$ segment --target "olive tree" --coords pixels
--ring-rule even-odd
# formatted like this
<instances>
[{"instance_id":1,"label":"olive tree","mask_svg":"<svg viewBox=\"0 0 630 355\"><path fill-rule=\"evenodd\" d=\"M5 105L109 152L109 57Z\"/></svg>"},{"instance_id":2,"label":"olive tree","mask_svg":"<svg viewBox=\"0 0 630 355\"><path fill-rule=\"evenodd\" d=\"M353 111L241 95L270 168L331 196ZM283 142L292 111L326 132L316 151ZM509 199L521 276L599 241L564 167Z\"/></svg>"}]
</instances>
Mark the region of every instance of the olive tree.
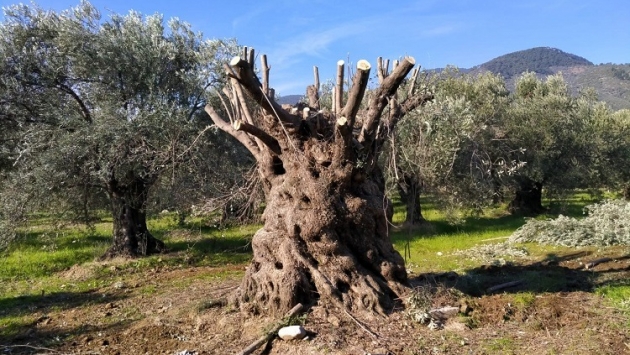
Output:
<instances>
[{"instance_id":1,"label":"olive tree","mask_svg":"<svg viewBox=\"0 0 630 355\"><path fill-rule=\"evenodd\" d=\"M218 127L238 139L256 160L266 199L266 207L263 215L264 225L252 239L253 259L234 298L244 310L255 312L270 312L288 310L298 303L310 305L318 301L327 306L336 306L367 314L388 312L393 309L401 292L408 286L404 260L393 247L389 238L388 225L392 212L390 202L385 196L384 179L377 163L388 132L393 130L401 118L430 99L430 95L398 91L415 64L414 58L406 57L390 72L382 60L378 61L377 72L381 78L379 86L366 95L371 65L365 60L359 61L347 94L343 79L345 64L342 60L337 65L338 73L331 107L323 107L319 99L319 77L307 90L309 102L302 108L283 107L275 101L271 92L266 56L261 56L260 79L256 74L253 51L248 51L240 57L234 57L224 68L230 77L233 90L228 93L231 109L222 115L211 104L205 109ZM247 105L246 94L256 106Z\"/></svg>"},{"instance_id":2,"label":"olive tree","mask_svg":"<svg viewBox=\"0 0 630 355\"><path fill-rule=\"evenodd\" d=\"M401 199L406 204L407 210L406 222L414 224L424 220L421 214L420 193L430 193L448 206L479 207L493 202L501 192L499 188L502 176L513 173L519 166L518 156L508 159L514 155L509 146L505 145L503 139L502 120L508 106L508 92L501 77L488 73L474 76L460 73L452 68L432 78L435 99L422 109L408 114L400 123L392 142L394 161L387 165L393 168L390 173L396 182Z\"/></svg>"},{"instance_id":3,"label":"olive tree","mask_svg":"<svg viewBox=\"0 0 630 355\"><path fill-rule=\"evenodd\" d=\"M583 110L595 116L593 132L593 138L596 139L597 154L594 162L593 175L591 179L593 187L603 187L621 191L624 198L630 201L630 110L624 109L618 111L612 112L602 102L598 102L594 105L590 104L591 100L582 99L582 104Z\"/></svg>"},{"instance_id":4,"label":"olive tree","mask_svg":"<svg viewBox=\"0 0 630 355\"><path fill-rule=\"evenodd\" d=\"M510 212L533 215L543 212L542 200L543 188L551 190L565 190L582 187L588 184L588 177L592 175L590 171L596 150L592 140L594 134L592 130L594 116L587 111L581 111L576 97L571 96L567 85L560 74L550 76L543 80L536 77L535 73L527 73L518 78L509 111L505 118L505 136L511 146L522 148L525 165L513 179L514 196L509 205Z\"/></svg>"},{"instance_id":5,"label":"olive tree","mask_svg":"<svg viewBox=\"0 0 630 355\"><path fill-rule=\"evenodd\" d=\"M216 134L203 110L211 87L219 83L222 75L216 75L218 63L235 48L235 44L214 40L205 40L185 23L176 19L168 21L167 27L161 15L144 16L133 11L126 15L113 15L105 21L89 2L81 2L80 6L58 13L44 10L34 5L17 5L6 8L4 21L0 26L0 59L3 96L3 110L22 122L24 128L21 134L19 152L13 163L18 170L13 176L19 184L39 190L31 195L32 199L72 205L81 197L102 195L108 202L113 218L113 243L105 256L138 256L162 251L165 244L152 236L146 226L146 203L151 190L161 176L187 161Z\"/></svg>"}]
</instances>

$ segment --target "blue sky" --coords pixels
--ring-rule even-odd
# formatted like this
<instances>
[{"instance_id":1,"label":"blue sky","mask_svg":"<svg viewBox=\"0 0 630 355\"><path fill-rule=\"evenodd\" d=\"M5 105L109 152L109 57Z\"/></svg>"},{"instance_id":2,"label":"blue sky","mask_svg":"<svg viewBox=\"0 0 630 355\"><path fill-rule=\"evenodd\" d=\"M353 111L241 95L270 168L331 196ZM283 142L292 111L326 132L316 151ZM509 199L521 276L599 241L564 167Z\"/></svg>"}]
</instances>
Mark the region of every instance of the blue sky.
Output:
<instances>
[{"instance_id":1,"label":"blue sky","mask_svg":"<svg viewBox=\"0 0 630 355\"><path fill-rule=\"evenodd\" d=\"M258 53L267 53L271 67L271 84L280 95L303 94L305 86L312 83L312 65L318 65L322 82L333 77L338 59L355 63L362 58L374 63L378 56L393 59L410 54L425 68L443 67L450 64L465 68L480 64L500 55L533 47L548 46L581 56L595 63L630 63L630 0L489 0L449 0L403 1L394 2L365 0L360 2L336 0L261 0L221 1L159 0L151 1L129 0L91 0L106 19L110 12L125 13L133 9L145 14L163 13L166 18L177 17L190 23L196 31L201 31L208 38L237 38L240 44L254 47ZM78 0L46 0L35 2L45 9L61 10L78 5ZM2 7L18 2L9 0L0 0Z\"/></svg>"}]
</instances>

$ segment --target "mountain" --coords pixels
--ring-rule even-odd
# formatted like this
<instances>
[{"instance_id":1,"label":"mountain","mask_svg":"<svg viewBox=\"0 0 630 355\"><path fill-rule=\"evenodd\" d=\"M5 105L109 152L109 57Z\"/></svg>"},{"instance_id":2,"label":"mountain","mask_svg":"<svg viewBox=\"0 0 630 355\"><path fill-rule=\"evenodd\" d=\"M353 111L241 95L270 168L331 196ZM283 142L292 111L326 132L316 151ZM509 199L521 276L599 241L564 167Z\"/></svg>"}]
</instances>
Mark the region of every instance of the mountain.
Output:
<instances>
[{"instance_id":1,"label":"mountain","mask_svg":"<svg viewBox=\"0 0 630 355\"><path fill-rule=\"evenodd\" d=\"M567 53L555 48L545 47L536 47L503 55L480 65L478 69L490 71L502 75L507 79L517 76L524 72L529 71L544 75L550 75L556 73L553 68L562 67L593 66L594 64L586 59L573 54Z\"/></svg>"},{"instance_id":2,"label":"mountain","mask_svg":"<svg viewBox=\"0 0 630 355\"><path fill-rule=\"evenodd\" d=\"M294 105L301 101L304 97L304 95L286 95L278 98L277 102L280 104L287 104Z\"/></svg>"},{"instance_id":3,"label":"mountain","mask_svg":"<svg viewBox=\"0 0 630 355\"><path fill-rule=\"evenodd\" d=\"M630 110L630 64L613 64L609 63L596 65L584 58L573 54L567 53L559 49L547 47L537 47L503 55L469 69L463 69L462 72L469 72L473 74L488 71L501 75L505 78L508 88L513 89L515 80L524 72L532 71L543 77L557 73L561 73L574 94L579 93L582 89L593 88L598 93L600 100L607 102L611 108L616 110L625 108Z\"/></svg>"},{"instance_id":4,"label":"mountain","mask_svg":"<svg viewBox=\"0 0 630 355\"><path fill-rule=\"evenodd\" d=\"M542 78L552 74L561 73L574 94L578 94L582 89L593 88L598 93L599 99L606 102L613 110L630 109L630 64L614 64L610 63L596 65L584 58L574 54L568 53L556 48L546 47L537 47L503 55L469 69L459 68L459 72L475 74L487 71L502 75L506 80L508 89L513 89L515 80L523 73L527 71L535 72ZM301 95L287 95L279 98L280 103L296 104L305 96ZM436 68L428 71L438 73L444 68Z\"/></svg>"}]
</instances>

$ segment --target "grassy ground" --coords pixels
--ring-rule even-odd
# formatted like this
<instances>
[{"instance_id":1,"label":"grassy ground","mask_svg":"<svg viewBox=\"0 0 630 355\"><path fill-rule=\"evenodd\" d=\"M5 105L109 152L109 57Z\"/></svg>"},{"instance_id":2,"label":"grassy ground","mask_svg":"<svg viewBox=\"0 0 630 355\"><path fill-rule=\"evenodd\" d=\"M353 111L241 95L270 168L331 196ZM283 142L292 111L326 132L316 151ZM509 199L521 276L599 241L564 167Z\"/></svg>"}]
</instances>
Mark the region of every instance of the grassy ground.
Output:
<instances>
[{"instance_id":1,"label":"grassy ground","mask_svg":"<svg viewBox=\"0 0 630 355\"><path fill-rule=\"evenodd\" d=\"M107 325L123 326L146 318L147 314L140 305L181 290L193 290L198 297L186 312L193 308L199 311L212 304L204 285L227 285L226 289L237 283L251 257L250 239L260 225L220 227L193 220L183 227L177 225L171 215L149 220L149 228L155 236L165 241L171 253L135 260L95 261L105 250L110 240L111 224L107 219L88 230L74 225L55 229L44 219L24 230L19 242L0 255L0 348L3 340L24 338L34 326L45 325L50 314L65 314L79 310L88 313L94 309L117 317L106 316ZM397 227L404 219L404 206L396 205L391 235L395 247L405 256L408 267L417 280L431 278L471 296L487 295L487 288L503 282L518 280L522 283L499 300L515 307L506 314L520 314L541 307L539 297L547 293L584 291L604 297L609 307L625 312L630 311L630 283L627 277L618 277L626 269L608 269L604 272L580 270L579 264L603 255L616 257L628 252L623 248L587 248L575 249L534 245L502 246L509 235L525 222L524 218L507 215L502 208L487 211L481 216L463 218L458 224L450 224L447 217L428 201L423 200L423 213L430 225L411 228L404 226ZM585 194L576 194L567 204L549 200L550 213L540 219L559 215L581 216L583 207L593 202L593 198ZM486 340L479 345L480 353L520 353L513 337L505 336ZM56 340L87 332L82 324L80 330L69 331L64 335L49 336L46 344L53 346ZM119 303L126 306L103 312L103 307ZM478 316L464 321L474 325L485 320ZM447 341L465 342L458 336ZM526 255L509 253L524 250Z\"/></svg>"}]
</instances>

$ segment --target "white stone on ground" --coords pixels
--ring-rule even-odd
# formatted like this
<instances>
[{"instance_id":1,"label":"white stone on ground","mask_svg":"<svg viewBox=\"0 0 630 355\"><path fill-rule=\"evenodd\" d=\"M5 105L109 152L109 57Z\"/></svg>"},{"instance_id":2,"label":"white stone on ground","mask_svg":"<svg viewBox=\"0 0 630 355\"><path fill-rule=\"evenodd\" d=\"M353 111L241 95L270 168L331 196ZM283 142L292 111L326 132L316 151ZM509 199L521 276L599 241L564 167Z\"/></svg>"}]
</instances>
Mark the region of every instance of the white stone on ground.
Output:
<instances>
[{"instance_id":1,"label":"white stone on ground","mask_svg":"<svg viewBox=\"0 0 630 355\"><path fill-rule=\"evenodd\" d=\"M286 340L301 339L305 337L306 335L306 331L302 326L298 325L293 325L295 326L289 326L281 328L278 332L278 335L281 339Z\"/></svg>"}]
</instances>

